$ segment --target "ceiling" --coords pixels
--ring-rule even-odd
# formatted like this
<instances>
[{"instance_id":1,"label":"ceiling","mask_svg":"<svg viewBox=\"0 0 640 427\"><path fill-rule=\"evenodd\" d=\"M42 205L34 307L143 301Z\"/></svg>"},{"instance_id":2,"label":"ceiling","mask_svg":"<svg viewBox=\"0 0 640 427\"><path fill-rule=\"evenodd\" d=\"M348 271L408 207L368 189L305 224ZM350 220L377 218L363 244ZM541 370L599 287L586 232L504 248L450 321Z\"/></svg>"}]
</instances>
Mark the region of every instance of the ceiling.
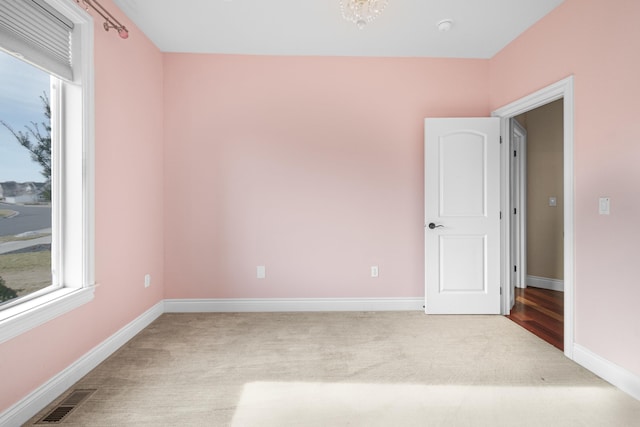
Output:
<instances>
[{"instance_id":1,"label":"ceiling","mask_svg":"<svg viewBox=\"0 0 640 427\"><path fill-rule=\"evenodd\" d=\"M114 0L126 15L164 52L182 52L273 55L425 57L490 58L528 28L565 0L390 0L382 15L361 30L354 24L341 18L340 0ZM453 24L449 32L440 32L435 24L444 19L453 19Z\"/></svg>"}]
</instances>

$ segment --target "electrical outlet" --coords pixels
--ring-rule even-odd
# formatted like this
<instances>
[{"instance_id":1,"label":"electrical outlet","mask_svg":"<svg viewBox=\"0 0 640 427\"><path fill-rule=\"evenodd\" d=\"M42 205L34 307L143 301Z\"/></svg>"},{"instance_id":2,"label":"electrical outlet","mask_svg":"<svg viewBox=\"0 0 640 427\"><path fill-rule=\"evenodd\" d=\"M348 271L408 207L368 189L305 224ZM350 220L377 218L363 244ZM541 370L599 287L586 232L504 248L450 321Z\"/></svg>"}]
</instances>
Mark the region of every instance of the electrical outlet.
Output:
<instances>
[{"instance_id":1,"label":"electrical outlet","mask_svg":"<svg viewBox=\"0 0 640 427\"><path fill-rule=\"evenodd\" d=\"M376 278L379 276L379 271L378 266L371 266L371 277Z\"/></svg>"},{"instance_id":2,"label":"electrical outlet","mask_svg":"<svg viewBox=\"0 0 640 427\"><path fill-rule=\"evenodd\" d=\"M144 287L147 288L151 285L151 276L150 274L146 274L144 277Z\"/></svg>"},{"instance_id":3,"label":"electrical outlet","mask_svg":"<svg viewBox=\"0 0 640 427\"><path fill-rule=\"evenodd\" d=\"M599 198L599 214L602 215L609 215L610 213L610 198L608 197L603 197Z\"/></svg>"},{"instance_id":4,"label":"electrical outlet","mask_svg":"<svg viewBox=\"0 0 640 427\"><path fill-rule=\"evenodd\" d=\"M257 276L256 274L257 279L265 279L266 277L266 267L264 266L257 266Z\"/></svg>"}]
</instances>

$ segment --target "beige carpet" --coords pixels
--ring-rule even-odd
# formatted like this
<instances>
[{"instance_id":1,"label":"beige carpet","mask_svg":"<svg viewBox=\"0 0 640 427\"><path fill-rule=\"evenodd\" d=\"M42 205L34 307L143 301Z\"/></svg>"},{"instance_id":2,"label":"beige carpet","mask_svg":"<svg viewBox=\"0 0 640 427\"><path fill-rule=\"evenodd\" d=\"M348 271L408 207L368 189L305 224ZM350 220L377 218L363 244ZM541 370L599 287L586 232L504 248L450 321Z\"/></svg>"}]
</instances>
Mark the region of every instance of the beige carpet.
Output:
<instances>
[{"instance_id":1,"label":"beige carpet","mask_svg":"<svg viewBox=\"0 0 640 427\"><path fill-rule=\"evenodd\" d=\"M427 316L419 312L338 313L321 313L165 314L72 388L94 388L98 390L68 415L60 425L70 426L640 426L640 403L564 357L563 353L501 316ZM26 425L32 425L59 402L55 402Z\"/></svg>"}]
</instances>

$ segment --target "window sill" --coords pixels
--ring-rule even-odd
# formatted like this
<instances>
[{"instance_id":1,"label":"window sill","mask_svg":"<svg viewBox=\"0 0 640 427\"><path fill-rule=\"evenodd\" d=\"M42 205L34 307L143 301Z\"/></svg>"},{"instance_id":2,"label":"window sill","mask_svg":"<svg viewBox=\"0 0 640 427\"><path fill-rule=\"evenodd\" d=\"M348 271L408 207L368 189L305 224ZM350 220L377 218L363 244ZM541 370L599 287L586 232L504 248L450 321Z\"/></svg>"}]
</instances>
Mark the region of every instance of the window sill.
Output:
<instances>
[{"instance_id":1,"label":"window sill","mask_svg":"<svg viewBox=\"0 0 640 427\"><path fill-rule=\"evenodd\" d=\"M45 323L82 305L91 301L94 296L94 286L77 289L73 289L69 288L61 289L55 291L34 299L7 309L0 312L0 343L7 341L29 330Z\"/></svg>"}]
</instances>

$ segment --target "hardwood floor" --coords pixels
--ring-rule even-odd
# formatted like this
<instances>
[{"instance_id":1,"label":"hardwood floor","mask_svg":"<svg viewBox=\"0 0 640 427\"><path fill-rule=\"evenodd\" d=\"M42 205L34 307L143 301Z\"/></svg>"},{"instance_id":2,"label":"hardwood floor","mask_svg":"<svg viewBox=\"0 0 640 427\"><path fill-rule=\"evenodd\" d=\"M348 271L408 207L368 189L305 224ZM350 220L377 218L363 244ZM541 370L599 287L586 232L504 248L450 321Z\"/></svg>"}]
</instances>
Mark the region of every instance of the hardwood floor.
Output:
<instances>
[{"instance_id":1,"label":"hardwood floor","mask_svg":"<svg viewBox=\"0 0 640 427\"><path fill-rule=\"evenodd\" d=\"M562 292L530 287L524 289L520 288L515 288L515 304L508 318L549 343L563 351L563 331L564 323L563 319L564 307L564 294Z\"/></svg>"}]
</instances>

